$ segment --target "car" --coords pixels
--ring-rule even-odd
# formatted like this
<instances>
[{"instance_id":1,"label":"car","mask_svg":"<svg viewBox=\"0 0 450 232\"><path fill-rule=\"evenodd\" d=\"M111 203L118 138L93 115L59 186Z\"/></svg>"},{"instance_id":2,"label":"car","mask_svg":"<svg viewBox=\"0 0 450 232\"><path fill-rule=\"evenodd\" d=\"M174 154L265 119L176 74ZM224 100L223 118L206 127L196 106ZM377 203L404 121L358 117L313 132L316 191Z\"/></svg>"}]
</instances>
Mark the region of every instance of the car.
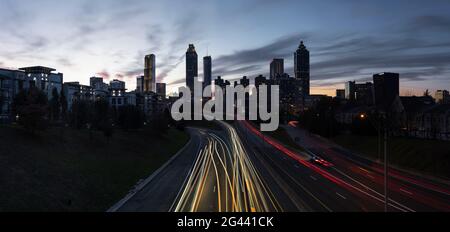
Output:
<instances>
[{"instance_id":1,"label":"car","mask_svg":"<svg viewBox=\"0 0 450 232\"><path fill-rule=\"evenodd\" d=\"M331 163L327 161L322 158L315 156L314 155L311 159L312 162L318 165L323 166L329 168L329 167L333 167L334 165Z\"/></svg>"},{"instance_id":2,"label":"car","mask_svg":"<svg viewBox=\"0 0 450 232\"><path fill-rule=\"evenodd\" d=\"M298 127L299 123L298 121L290 121L288 124L292 127Z\"/></svg>"}]
</instances>

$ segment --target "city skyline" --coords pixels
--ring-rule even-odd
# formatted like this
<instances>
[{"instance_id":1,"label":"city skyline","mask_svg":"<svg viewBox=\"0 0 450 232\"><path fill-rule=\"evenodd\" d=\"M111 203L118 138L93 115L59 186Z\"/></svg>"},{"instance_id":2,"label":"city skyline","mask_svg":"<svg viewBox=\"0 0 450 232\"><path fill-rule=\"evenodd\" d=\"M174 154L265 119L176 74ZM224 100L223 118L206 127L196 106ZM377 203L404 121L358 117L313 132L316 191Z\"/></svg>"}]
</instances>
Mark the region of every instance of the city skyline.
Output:
<instances>
[{"instance_id":1,"label":"city skyline","mask_svg":"<svg viewBox=\"0 0 450 232\"><path fill-rule=\"evenodd\" d=\"M431 3L417 0L320 0L194 0L73 0L62 2L54 0L0 0L0 20L2 24L0 61L0 212L44 212L163 213L150 220L132 217L133 222L124 226L148 224L150 229L163 226L167 231L224 231L276 231L297 226L306 213L326 213L349 227L367 228L375 221L383 226L390 217L372 219L367 225L360 219L341 219L332 212L374 212L395 213L450 212L450 29L450 0L435 0ZM413 219L395 217L391 219L409 224ZM29 222L53 221L38 217ZM94 222L118 223L104 218ZM202 213L199 218L185 213ZM309 224L322 225L307 218ZM270 213L260 217L252 213Z\"/></svg>"},{"instance_id":2,"label":"city skyline","mask_svg":"<svg viewBox=\"0 0 450 232\"><path fill-rule=\"evenodd\" d=\"M211 55L213 63L212 76L235 80L244 76L254 77L261 74L268 77L270 61L274 58L285 58L285 71L293 77L294 53L300 40L304 40L311 53L311 92L334 95L336 89L341 89L346 81L366 81L378 72L396 72L401 74L401 94L420 94L426 89L435 90L449 88L440 84L450 79L448 59L450 54L449 33L446 29L450 24L450 18L445 14L450 8L449 2L439 1L431 6L424 5L419 1L404 1L360 4L356 1L347 1L324 8L321 3L289 1L279 4L266 1L256 3L252 1L223 3L216 1L199 2L195 5L189 5L181 12L172 8L173 2L151 2L152 6L142 1L125 2L121 1L96 2L78 1L63 4L53 1L34 2L1 0L1 17L4 21L12 17L17 20L8 20L1 38L6 47L0 52L0 67L15 68L36 65L53 67L64 73L64 81L79 81L87 84L90 76L103 76L106 80L121 79L133 90L136 84L135 78L143 74L143 57L147 54L154 54L159 57L157 61L156 82L168 83L168 93L172 92L185 83L184 54L187 45L193 43L200 57ZM32 11L34 4L45 6L52 14L48 14ZM155 19L148 24L147 9ZM163 12L175 11L177 16L167 16ZM257 27L263 19L268 22L264 27ZM233 28L233 23L244 22ZM354 17L340 17L348 14ZM199 64L199 70L204 68Z\"/></svg>"}]
</instances>

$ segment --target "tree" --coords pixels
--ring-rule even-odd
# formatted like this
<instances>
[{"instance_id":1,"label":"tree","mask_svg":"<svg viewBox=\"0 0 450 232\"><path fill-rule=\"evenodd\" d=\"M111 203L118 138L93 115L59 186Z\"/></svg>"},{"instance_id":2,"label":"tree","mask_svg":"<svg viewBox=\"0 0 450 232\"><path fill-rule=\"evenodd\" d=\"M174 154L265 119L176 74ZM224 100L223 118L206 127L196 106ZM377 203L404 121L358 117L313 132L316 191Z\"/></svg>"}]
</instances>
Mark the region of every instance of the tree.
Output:
<instances>
[{"instance_id":1,"label":"tree","mask_svg":"<svg viewBox=\"0 0 450 232\"><path fill-rule=\"evenodd\" d=\"M0 114L4 113L3 112L4 98L2 94L0 94Z\"/></svg>"},{"instance_id":2,"label":"tree","mask_svg":"<svg viewBox=\"0 0 450 232\"><path fill-rule=\"evenodd\" d=\"M67 110L68 106L67 105L67 99L63 91L61 91L60 98L59 103L60 101L61 111L61 118L63 121L67 121Z\"/></svg>"},{"instance_id":3,"label":"tree","mask_svg":"<svg viewBox=\"0 0 450 232\"><path fill-rule=\"evenodd\" d=\"M423 96L428 97L430 96L429 90L427 88L425 92L424 92Z\"/></svg>"},{"instance_id":4,"label":"tree","mask_svg":"<svg viewBox=\"0 0 450 232\"><path fill-rule=\"evenodd\" d=\"M13 110L17 117L17 122L33 134L34 134L36 130L42 130L46 128L47 124L48 100L46 94L40 90L34 87L30 88L31 89L21 91L14 99L13 106Z\"/></svg>"},{"instance_id":5,"label":"tree","mask_svg":"<svg viewBox=\"0 0 450 232\"><path fill-rule=\"evenodd\" d=\"M326 98L322 98L316 105L315 107L309 109L302 114L299 121L303 127L305 127L308 131L327 137L331 137L335 136L338 132L339 127L337 122L335 118L335 110L338 105L338 101Z\"/></svg>"},{"instance_id":6,"label":"tree","mask_svg":"<svg viewBox=\"0 0 450 232\"><path fill-rule=\"evenodd\" d=\"M121 128L126 130L131 129L138 129L142 127L144 123L144 119L142 111L137 107L135 106L130 105L126 105L119 108L118 110L117 123Z\"/></svg>"},{"instance_id":7,"label":"tree","mask_svg":"<svg viewBox=\"0 0 450 232\"><path fill-rule=\"evenodd\" d=\"M109 143L111 137L113 136L114 130L112 123L109 121L102 121L100 125L99 124L99 128L103 133L104 135L107 140L107 143Z\"/></svg>"},{"instance_id":8,"label":"tree","mask_svg":"<svg viewBox=\"0 0 450 232\"><path fill-rule=\"evenodd\" d=\"M92 116L91 105L89 101L83 100L77 100L72 104L72 108L70 114L70 122L71 126L77 129L81 129L82 128L92 121Z\"/></svg>"},{"instance_id":9,"label":"tree","mask_svg":"<svg viewBox=\"0 0 450 232\"><path fill-rule=\"evenodd\" d=\"M353 119L352 124L350 129L351 129L352 134L358 135L371 136L377 135L378 132L376 128L368 117L373 118L375 118L375 116L371 115L367 116L363 117L365 118L361 118L361 116L357 116Z\"/></svg>"},{"instance_id":10,"label":"tree","mask_svg":"<svg viewBox=\"0 0 450 232\"><path fill-rule=\"evenodd\" d=\"M151 135L155 137L161 137L168 133L167 132L169 128L170 119L170 114L166 109L165 111L156 113L152 116L147 126L147 130L150 134Z\"/></svg>"},{"instance_id":11,"label":"tree","mask_svg":"<svg viewBox=\"0 0 450 232\"><path fill-rule=\"evenodd\" d=\"M57 121L60 119L61 109L61 105L60 101L61 101L60 97L56 88L53 88L52 93L52 98L50 101L50 119L53 121Z\"/></svg>"},{"instance_id":12,"label":"tree","mask_svg":"<svg viewBox=\"0 0 450 232\"><path fill-rule=\"evenodd\" d=\"M103 99L98 99L94 102L93 111L93 118L92 123L93 128L100 129L104 122L106 122L110 120L110 114L111 114L108 101L107 101Z\"/></svg>"}]
</instances>

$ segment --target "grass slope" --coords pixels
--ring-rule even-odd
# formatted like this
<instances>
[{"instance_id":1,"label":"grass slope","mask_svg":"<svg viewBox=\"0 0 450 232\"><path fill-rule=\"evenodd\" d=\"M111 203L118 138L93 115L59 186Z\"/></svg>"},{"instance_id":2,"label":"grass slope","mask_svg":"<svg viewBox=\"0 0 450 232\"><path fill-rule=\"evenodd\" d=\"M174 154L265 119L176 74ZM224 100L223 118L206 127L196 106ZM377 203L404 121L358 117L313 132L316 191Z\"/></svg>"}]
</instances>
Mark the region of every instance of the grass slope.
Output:
<instances>
[{"instance_id":1,"label":"grass slope","mask_svg":"<svg viewBox=\"0 0 450 232\"><path fill-rule=\"evenodd\" d=\"M170 130L167 135L161 138L152 138L141 131L125 132L116 130L109 143L101 133L93 132L92 138L87 131L53 128L41 133L37 136L32 136L20 129L8 126L1 126L0 133L0 211L104 211L124 196L134 185L140 179L146 177L156 170L181 148L187 143L189 137L186 133L175 130Z\"/></svg>"},{"instance_id":2,"label":"grass slope","mask_svg":"<svg viewBox=\"0 0 450 232\"><path fill-rule=\"evenodd\" d=\"M427 140L408 138L389 138L388 143L388 153L390 163L404 168L450 179L450 142L446 141L441 141ZM350 135L339 135L333 139L336 143L341 145L344 147L375 159L378 159L377 150L377 137L360 136Z\"/></svg>"}]
</instances>

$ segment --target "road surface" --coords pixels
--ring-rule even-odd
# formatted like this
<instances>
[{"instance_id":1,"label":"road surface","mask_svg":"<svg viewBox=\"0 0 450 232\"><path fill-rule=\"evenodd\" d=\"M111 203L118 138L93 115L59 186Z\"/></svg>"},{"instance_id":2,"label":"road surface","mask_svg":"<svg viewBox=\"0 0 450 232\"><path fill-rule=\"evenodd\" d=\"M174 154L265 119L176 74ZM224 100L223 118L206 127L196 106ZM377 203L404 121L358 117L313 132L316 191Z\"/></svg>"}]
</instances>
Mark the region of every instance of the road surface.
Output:
<instances>
[{"instance_id":1,"label":"road surface","mask_svg":"<svg viewBox=\"0 0 450 232\"><path fill-rule=\"evenodd\" d=\"M187 146L143 187L113 211L170 212L319 212L384 211L383 178L379 166L334 146L321 139L303 132L293 127L286 127L287 131L295 138L300 138L299 143L306 151L300 151L289 147L271 138L264 135L247 122L237 122L231 124L220 122L223 131L190 128L191 140ZM392 170L393 175L390 179L389 210L403 212L426 211L450 211L448 185L430 180L420 179L413 175L404 173L397 170ZM310 160L315 156L319 156L331 163L333 167L326 167Z\"/></svg>"},{"instance_id":2,"label":"road surface","mask_svg":"<svg viewBox=\"0 0 450 232\"><path fill-rule=\"evenodd\" d=\"M191 140L187 146L159 173L155 176L140 190L120 205L116 205L112 211L119 212L249 212L275 212L281 210L275 198L259 175L246 153L238 135L234 129L227 124L222 124L227 130L221 132L204 129L190 128Z\"/></svg>"},{"instance_id":3,"label":"road surface","mask_svg":"<svg viewBox=\"0 0 450 232\"><path fill-rule=\"evenodd\" d=\"M295 127L295 123L284 127L293 139L297 138L299 145L306 149L311 154L321 157L335 165L329 171L335 175L341 176L345 180L368 190L375 195L379 196L384 195L384 172L383 165L379 163L357 155L325 139L315 135L310 134L304 130ZM390 168L388 182L389 210L398 210L395 205L403 205L410 211L450 211L450 199L449 182L444 180L439 180L424 176L411 173L393 168Z\"/></svg>"}]
</instances>

